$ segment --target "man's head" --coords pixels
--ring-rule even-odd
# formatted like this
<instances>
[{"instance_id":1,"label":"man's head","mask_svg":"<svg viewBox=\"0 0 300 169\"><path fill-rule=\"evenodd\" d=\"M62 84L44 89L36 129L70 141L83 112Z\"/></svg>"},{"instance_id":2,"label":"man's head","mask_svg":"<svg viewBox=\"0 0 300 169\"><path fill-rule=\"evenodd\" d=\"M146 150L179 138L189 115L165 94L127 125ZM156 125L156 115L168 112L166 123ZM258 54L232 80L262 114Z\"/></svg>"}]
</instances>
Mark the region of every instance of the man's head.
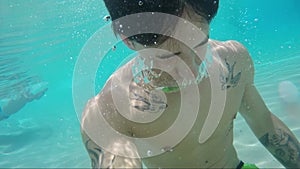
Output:
<instances>
[{"instance_id":1,"label":"man's head","mask_svg":"<svg viewBox=\"0 0 300 169\"><path fill-rule=\"evenodd\" d=\"M206 22L206 25L208 25L217 13L219 2L219 0L159 0L104 0L106 6L110 14L112 20L114 21L128 15L146 12L157 12L164 13L181 17L186 13L193 16L199 16L197 17L193 17L190 21L193 21L193 18L197 18L197 22ZM113 24L113 29L116 34L126 37L130 41L136 42L143 45L149 46L160 45L169 38L159 34L146 33L138 34L132 36L131 29L132 24L122 23L117 22ZM152 21L160 32L165 32L172 31L176 25L176 21L172 20L168 17L163 17L158 20ZM143 27L143 22L152 22L144 18L138 18L134 21L136 30L138 26L142 31Z\"/></svg>"}]
</instances>

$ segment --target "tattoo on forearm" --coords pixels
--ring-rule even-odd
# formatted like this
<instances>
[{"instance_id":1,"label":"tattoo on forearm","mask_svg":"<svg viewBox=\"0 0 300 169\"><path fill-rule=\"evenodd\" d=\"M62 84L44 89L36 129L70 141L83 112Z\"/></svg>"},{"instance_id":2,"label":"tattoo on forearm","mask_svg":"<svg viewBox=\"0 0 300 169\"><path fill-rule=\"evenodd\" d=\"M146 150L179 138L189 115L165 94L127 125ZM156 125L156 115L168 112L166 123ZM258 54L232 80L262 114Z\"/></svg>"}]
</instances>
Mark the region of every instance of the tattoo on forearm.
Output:
<instances>
[{"instance_id":1,"label":"tattoo on forearm","mask_svg":"<svg viewBox=\"0 0 300 169\"><path fill-rule=\"evenodd\" d=\"M230 88L233 87L233 88L237 86L239 81L241 77L241 73L242 73L241 71L235 75L234 74L234 70L236 63L235 61L233 64L234 65L230 65L227 61L225 58L226 65L228 72L227 76L222 70L221 72L220 79L222 86L222 90L225 90Z\"/></svg>"},{"instance_id":2,"label":"tattoo on forearm","mask_svg":"<svg viewBox=\"0 0 300 169\"><path fill-rule=\"evenodd\" d=\"M89 139L85 142L85 146L86 148L88 153L89 153L91 160L91 165L93 169L100 168L103 158L103 151L99 148L95 148L91 149L89 145L90 144L94 144L91 139Z\"/></svg>"},{"instance_id":3,"label":"tattoo on forearm","mask_svg":"<svg viewBox=\"0 0 300 169\"><path fill-rule=\"evenodd\" d=\"M277 129L274 133L268 133L262 137L260 139L261 143L281 162L284 166L293 167L299 166L300 160L299 156L300 148L299 142L294 137L289 135L290 134L281 129Z\"/></svg>"}]
</instances>

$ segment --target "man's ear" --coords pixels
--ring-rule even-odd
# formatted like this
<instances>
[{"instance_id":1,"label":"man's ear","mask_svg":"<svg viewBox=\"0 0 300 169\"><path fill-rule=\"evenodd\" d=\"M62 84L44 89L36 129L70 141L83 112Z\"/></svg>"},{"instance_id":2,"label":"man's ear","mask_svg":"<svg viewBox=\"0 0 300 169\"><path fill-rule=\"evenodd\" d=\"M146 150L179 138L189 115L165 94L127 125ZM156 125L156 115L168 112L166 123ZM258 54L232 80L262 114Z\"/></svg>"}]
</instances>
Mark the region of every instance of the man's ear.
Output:
<instances>
[{"instance_id":1,"label":"man's ear","mask_svg":"<svg viewBox=\"0 0 300 169\"><path fill-rule=\"evenodd\" d=\"M135 47L133 42L131 41L125 36L121 34L120 36L122 40L130 49L135 50Z\"/></svg>"}]
</instances>

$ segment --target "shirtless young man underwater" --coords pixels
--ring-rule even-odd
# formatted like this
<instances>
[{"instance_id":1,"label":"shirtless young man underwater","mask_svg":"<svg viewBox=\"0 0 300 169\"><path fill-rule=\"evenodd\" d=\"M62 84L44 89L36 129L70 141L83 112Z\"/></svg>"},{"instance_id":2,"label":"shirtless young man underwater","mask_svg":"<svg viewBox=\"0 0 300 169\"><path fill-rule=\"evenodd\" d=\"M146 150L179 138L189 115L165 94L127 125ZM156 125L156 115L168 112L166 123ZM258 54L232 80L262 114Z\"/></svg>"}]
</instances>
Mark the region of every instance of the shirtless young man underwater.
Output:
<instances>
[{"instance_id":1,"label":"shirtless young man underwater","mask_svg":"<svg viewBox=\"0 0 300 169\"><path fill-rule=\"evenodd\" d=\"M130 0L104 0L107 8L113 21L127 15L143 12L160 12L178 16L194 25L204 33L203 38L194 44L195 48L190 48L173 38L168 38L153 34L142 34L131 36L121 27L125 27L117 23L114 27L115 34L119 34L128 47L139 52L141 56L145 54L141 50L149 48L159 48L175 54L171 55L159 55L153 50L153 56L147 64L153 64L157 67L165 67L164 71L156 69L150 66L150 70L143 70L142 73L134 74L133 72L136 65L141 65L139 57L135 58L116 71L109 79L100 93L88 101L82 117L82 133L83 141L89 154L93 168L142 168L142 162L149 168L240 168L245 167L238 157L233 144L233 120L239 111L256 136L275 158L287 168L300 168L300 160L299 156L300 148L299 142L289 129L276 117L269 111L254 85L254 66L251 58L243 45L234 41L221 42L209 39L209 24L217 12L219 1L215 0L153 0L134 1ZM169 146L165 144L178 138L175 132L166 140L160 140L154 143L160 146L161 154L154 151L145 151L131 140L126 138L134 138L141 139L155 136L173 127L172 124L179 115L183 100L192 110L196 100L199 105L194 123L183 139L178 144ZM202 59L209 51L213 52L210 66L204 68L215 70L218 81L213 81L213 73L207 75L201 68L205 59ZM104 118L107 123L120 134L128 137L116 139L108 138L107 130L99 118ZM194 76L194 81L182 86L180 79L187 77L184 73L185 69L179 63L178 58L186 64ZM221 120L207 122L210 112L211 106L222 111ZM210 136L202 129L215 122L217 126ZM148 117L148 114L159 114L156 119L149 122L142 117ZM181 27L175 24L167 27L174 26L173 33L182 34ZM216 96L224 101L224 105L215 104L213 96ZM197 36L190 31L181 35L192 39ZM189 92L189 87L195 84L200 93ZM129 97L128 102L121 98L125 95ZM134 117L140 114L144 114L139 119ZM142 59L146 64L148 56ZM181 128L186 126L183 120ZM222 99L222 92L227 94ZM135 120L130 120L125 117L130 117ZM146 147L152 143L145 143ZM128 80L129 84L123 84ZM175 80L175 76L180 78ZM195 95L200 97L195 99ZM105 142L106 139L111 141Z\"/></svg>"}]
</instances>

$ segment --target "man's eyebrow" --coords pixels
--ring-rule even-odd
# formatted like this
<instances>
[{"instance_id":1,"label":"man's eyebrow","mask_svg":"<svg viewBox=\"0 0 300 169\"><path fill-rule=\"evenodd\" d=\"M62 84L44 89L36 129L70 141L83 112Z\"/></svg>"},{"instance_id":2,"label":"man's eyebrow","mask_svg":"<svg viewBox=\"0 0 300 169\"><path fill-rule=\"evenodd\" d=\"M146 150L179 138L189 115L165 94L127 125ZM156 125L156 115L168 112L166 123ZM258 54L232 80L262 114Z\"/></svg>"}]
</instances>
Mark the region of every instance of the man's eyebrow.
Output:
<instances>
[{"instance_id":1,"label":"man's eyebrow","mask_svg":"<svg viewBox=\"0 0 300 169\"><path fill-rule=\"evenodd\" d=\"M160 59L165 59L178 55L182 53L180 52L176 52L174 53L173 53L165 55L159 56Z\"/></svg>"},{"instance_id":2,"label":"man's eyebrow","mask_svg":"<svg viewBox=\"0 0 300 169\"><path fill-rule=\"evenodd\" d=\"M201 46L205 44L209 41L209 37L208 35L205 39L198 44L193 47L193 49L194 49Z\"/></svg>"}]
</instances>

